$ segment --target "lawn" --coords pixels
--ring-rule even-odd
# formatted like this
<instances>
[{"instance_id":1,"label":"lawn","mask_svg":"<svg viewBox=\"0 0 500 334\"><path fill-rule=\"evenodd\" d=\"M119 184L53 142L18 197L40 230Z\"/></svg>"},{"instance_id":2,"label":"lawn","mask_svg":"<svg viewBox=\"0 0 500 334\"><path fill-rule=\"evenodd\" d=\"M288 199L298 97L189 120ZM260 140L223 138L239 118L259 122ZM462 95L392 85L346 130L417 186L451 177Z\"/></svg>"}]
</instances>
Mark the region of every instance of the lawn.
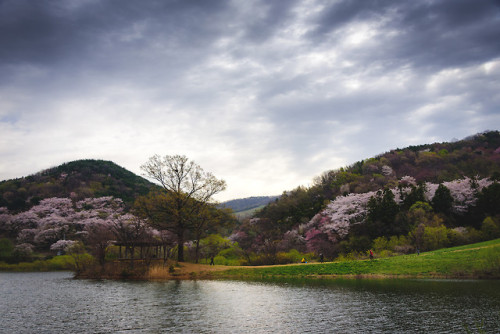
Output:
<instances>
[{"instance_id":1,"label":"lawn","mask_svg":"<svg viewBox=\"0 0 500 334\"><path fill-rule=\"evenodd\" d=\"M248 278L285 277L334 277L338 276L347 277L404 277L437 278L500 278L500 239L423 253L383 258L376 258L372 260L358 260L338 262L283 265L259 267L232 268L215 274L220 277Z\"/></svg>"}]
</instances>

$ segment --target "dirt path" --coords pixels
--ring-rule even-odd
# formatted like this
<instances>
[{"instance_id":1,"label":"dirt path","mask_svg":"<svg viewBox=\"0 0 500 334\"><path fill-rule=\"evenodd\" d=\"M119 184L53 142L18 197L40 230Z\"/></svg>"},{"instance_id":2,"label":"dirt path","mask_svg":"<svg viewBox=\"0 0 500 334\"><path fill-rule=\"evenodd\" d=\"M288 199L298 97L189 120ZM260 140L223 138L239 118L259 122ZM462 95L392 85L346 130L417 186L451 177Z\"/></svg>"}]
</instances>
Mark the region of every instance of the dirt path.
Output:
<instances>
[{"instance_id":1,"label":"dirt path","mask_svg":"<svg viewBox=\"0 0 500 334\"><path fill-rule=\"evenodd\" d=\"M280 265L251 266L233 266L215 265L213 266L205 264L198 264L186 262L182 262L174 266L174 272L170 272L167 267L159 267L150 271L151 279L156 279L160 280L165 279L178 279L209 278L213 277L214 272L224 271L229 269L238 268L238 269L245 268L260 268L282 266L307 265L307 264L296 263Z\"/></svg>"}]
</instances>

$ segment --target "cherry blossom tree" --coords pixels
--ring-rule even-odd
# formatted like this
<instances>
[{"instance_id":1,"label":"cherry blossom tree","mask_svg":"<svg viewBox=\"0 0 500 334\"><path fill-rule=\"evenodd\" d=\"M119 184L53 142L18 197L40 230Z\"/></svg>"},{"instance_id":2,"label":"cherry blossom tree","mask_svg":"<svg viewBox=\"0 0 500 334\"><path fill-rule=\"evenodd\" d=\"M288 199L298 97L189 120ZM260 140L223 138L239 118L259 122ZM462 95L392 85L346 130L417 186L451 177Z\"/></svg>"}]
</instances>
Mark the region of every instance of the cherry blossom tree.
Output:
<instances>
[{"instance_id":1,"label":"cherry blossom tree","mask_svg":"<svg viewBox=\"0 0 500 334\"><path fill-rule=\"evenodd\" d=\"M321 248L323 253L327 243L336 243L348 237L353 225L362 224L366 223L369 210L368 206L370 199L377 196L377 192L368 192L364 193L352 193L345 196L339 196L327 205L326 208L314 216L305 226L305 230L304 237L309 251L316 251ZM477 200L479 192L493 183L489 178L477 179L465 178L448 182L443 182L442 186L448 189L453 200L452 205L452 211L457 214L464 214L474 206ZM399 205L408 204L413 204L414 200L408 200L409 196L414 192L416 200L423 200L429 202L433 199L440 184L427 183L418 189L414 178L410 176L405 176L400 181L398 188L388 189L393 195L394 202ZM421 191L418 195L416 190Z\"/></svg>"},{"instance_id":2,"label":"cherry blossom tree","mask_svg":"<svg viewBox=\"0 0 500 334\"><path fill-rule=\"evenodd\" d=\"M58 240L58 241L54 243L50 246L50 250L58 252L65 252L71 247L77 243L77 241L71 240Z\"/></svg>"}]
</instances>

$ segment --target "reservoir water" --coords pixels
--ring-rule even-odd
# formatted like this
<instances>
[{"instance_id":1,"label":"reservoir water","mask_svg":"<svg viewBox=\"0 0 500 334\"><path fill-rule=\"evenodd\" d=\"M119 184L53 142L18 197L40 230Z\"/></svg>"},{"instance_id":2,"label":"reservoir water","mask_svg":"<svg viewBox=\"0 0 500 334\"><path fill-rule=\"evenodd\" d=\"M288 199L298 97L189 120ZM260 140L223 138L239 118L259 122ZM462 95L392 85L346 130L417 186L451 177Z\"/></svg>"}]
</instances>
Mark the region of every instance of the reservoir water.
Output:
<instances>
[{"instance_id":1,"label":"reservoir water","mask_svg":"<svg viewBox=\"0 0 500 334\"><path fill-rule=\"evenodd\" d=\"M367 333L466 333L465 325L473 332L500 333L500 281L460 280L336 280L232 281L184 281L150 282L76 280L67 272L44 273L0 273L0 333Z\"/></svg>"}]
</instances>

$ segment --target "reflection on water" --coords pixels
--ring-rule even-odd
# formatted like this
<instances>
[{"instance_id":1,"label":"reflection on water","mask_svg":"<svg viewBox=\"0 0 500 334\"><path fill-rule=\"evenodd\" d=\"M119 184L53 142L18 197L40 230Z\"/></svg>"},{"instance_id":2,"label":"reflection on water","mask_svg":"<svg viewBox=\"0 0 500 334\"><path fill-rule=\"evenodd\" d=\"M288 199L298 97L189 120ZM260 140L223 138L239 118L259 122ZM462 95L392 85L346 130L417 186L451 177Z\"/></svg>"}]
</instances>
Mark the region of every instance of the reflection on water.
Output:
<instances>
[{"instance_id":1,"label":"reflection on water","mask_svg":"<svg viewBox=\"0 0 500 334\"><path fill-rule=\"evenodd\" d=\"M73 280L70 273L0 273L0 333L68 333L72 332L93 333L255 333L384 333L388 332L411 333L465 333L464 324L474 325L484 319L486 333L498 333L500 321L500 281L372 280L336 280L332 281L282 280L255 282L231 281L189 281L141 282Z\"/></svg>"}]
</instances>

